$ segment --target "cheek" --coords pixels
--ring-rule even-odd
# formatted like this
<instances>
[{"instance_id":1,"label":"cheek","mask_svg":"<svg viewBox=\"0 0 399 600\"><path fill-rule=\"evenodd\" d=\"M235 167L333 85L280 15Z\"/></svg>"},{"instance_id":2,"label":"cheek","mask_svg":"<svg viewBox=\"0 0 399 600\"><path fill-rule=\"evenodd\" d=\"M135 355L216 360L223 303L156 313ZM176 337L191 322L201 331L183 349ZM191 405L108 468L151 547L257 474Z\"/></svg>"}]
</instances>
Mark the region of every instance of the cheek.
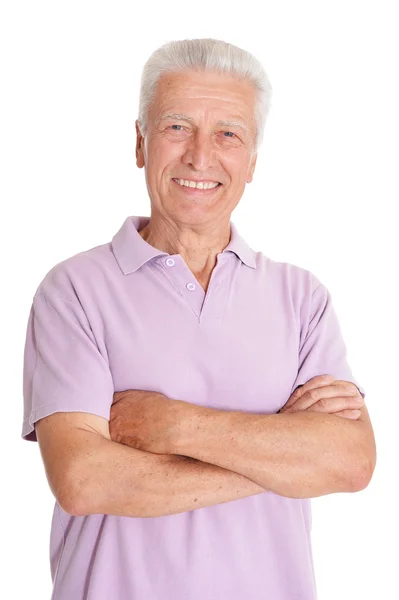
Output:
<instances>
[{"instance_id":1,"label":"cheek","mask_svg":"<svg viewBox=\"0 0 399 600\"><path fill-rule=\"evenodd\" d=\"M152 181L156 182L156 185L159 185L168 187L170 178L177 172L181 163L182 152L181 149L177 148L177 144L163 144L156 147L151 155L149 163L151 172L150 177Z\"/></svg>"},{"instance_id":2,"label":"cheek","mask_svg":"<svg viewBox=\"0 0 399 600\"><path fill-rule=\"evenodd\" d=\"M175 165L180 163L183 152L182 144L172 144L163 139L154 144L148 147L148 154L151 159L146 162L149 167L149 171L151 174L151 179L157 179L162 178L165 172L172 171Z\"/></svg>"},{"instance_id":3,"label":"cheek","mask_svg":"<svg viewBox=\"0 0 399 600\"><path fill-rule=\"evenodd\" d=\"M246 179L248 175L250 162L248 157L246 153L244 157L242 153L238 153L234 154L232 153L225 157L223 164L225 169L230 176L231 182L233 185L241 187L241 186L245 185Z\"/></svg>"}]
</instances>

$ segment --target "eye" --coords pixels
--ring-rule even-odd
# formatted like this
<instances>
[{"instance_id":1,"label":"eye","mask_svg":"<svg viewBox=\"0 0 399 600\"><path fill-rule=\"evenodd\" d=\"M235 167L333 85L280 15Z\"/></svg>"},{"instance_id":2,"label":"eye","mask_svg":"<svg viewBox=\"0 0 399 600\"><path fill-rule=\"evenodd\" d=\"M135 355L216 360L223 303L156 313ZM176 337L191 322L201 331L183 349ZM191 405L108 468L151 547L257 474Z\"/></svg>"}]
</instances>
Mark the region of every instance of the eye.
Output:
<instances>
[{"instance_id":1,"label":"eye","mask_svg":"<svg viewBox=\"0 0 399 600\"><path fill-rule=\"evenodd\" d=\"M237 137L236 134L230 131L225 131L223 132L226 137Z\"/></svg>"},{"instance_id":2,"label":"eye","mask_svg":"<svg viewBox=\"0 0 399 600\"><path fill-rule=\"evenodd\" d=\"M183 127L183 126L175 124L170 127L175 128L182 128L180 129L175 129L176 131L180 131Z\"/></svg>"}]
</instances>

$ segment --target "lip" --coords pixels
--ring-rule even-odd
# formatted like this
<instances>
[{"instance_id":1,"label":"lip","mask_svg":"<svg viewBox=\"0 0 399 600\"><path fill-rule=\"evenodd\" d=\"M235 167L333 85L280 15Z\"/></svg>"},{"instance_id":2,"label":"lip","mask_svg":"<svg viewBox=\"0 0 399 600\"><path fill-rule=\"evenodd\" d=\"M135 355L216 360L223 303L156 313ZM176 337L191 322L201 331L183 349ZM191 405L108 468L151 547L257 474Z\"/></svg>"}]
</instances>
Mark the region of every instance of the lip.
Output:
<instances>
[{"instance_id":1,"label":"lip","mask_svg":"<svg viewBox=\"0 0 399 600\"><path fill-rule=\"evenodd\" d=\"M181 190L182 190L185 195L198 196L202 196L200 197L211 195L217 192L218 190L222 185L220 182L218 186L217 186L213 188L205 189L194 188L185 186L182 186L173 179L172 178L173 183Z\"/></svg>"}]
</instances>

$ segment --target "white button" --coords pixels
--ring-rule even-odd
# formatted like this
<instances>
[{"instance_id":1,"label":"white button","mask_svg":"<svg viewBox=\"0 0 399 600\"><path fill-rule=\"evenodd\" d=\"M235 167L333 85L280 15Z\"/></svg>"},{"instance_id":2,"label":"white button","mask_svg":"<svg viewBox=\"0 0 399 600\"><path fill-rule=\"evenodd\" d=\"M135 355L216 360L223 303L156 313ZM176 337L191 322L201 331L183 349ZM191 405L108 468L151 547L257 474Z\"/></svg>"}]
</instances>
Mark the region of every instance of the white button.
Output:
<instances>
[{"instance_id":1,"label":"white button","mask_svg":"<svg viewBox=\"0 0 399 600\"><path fill-rule=\"evenodd\" d=\"M187 283L186 288L187 286L187 289L191 291L195 290L195 286L196 287L194 283Z\"/></svg>"},{"instance_id":2,"label":"white button","mask_svg":"<svg viewBox=\"0 0 399 600\"><path fill-rule=\"evenodd\" d=\"M172 258L168 258L165 262L167 266L171 267L175 265L175 260Z\"/></svg>"}]
</instances>

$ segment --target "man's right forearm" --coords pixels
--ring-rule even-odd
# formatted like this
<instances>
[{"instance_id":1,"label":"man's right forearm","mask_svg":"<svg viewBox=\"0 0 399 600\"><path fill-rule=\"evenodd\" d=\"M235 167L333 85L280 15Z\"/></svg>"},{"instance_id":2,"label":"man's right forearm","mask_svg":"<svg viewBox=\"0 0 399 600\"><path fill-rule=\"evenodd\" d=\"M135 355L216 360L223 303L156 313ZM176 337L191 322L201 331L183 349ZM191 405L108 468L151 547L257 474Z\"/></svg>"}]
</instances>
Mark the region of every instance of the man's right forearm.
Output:
<instances>
[{"instance_id":1,"label":"man's right forearm","mask_svg":"<svg viewBox=\"0 0 399 600\"><path fill-rule=\"evenodd\" d=\"M75 478L77 500L73 513L78 515L97 514L107 514L132 517L152 517L175 514L263 493L264 489L244 476L217 466L179 455L161 455L134 449L98 436L96 451L86 457L85 463ZM97 435L89 432L88 435Z\"/></svg>"}]
</instances>

